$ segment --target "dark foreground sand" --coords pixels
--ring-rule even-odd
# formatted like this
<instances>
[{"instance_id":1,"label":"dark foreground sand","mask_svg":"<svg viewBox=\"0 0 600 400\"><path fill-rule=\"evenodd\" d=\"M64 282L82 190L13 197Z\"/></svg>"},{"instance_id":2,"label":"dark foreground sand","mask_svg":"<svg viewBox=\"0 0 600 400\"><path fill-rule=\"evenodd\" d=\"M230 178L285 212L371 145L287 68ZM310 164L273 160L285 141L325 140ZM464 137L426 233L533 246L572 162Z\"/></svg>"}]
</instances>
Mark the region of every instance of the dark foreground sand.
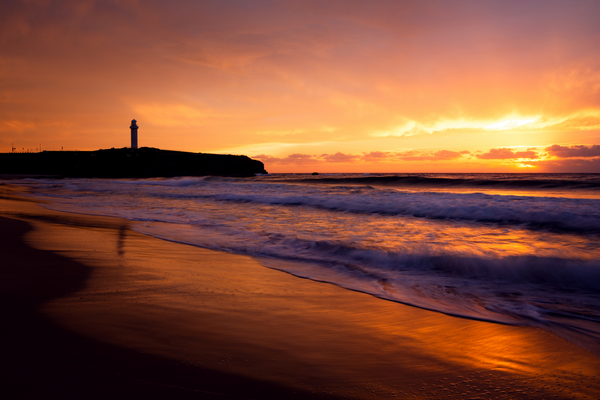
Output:
<instances>
[{"instance_id":1,"label":"dark foreground sand","mask_svg":"<svg viewBox=\"0 0 600 400\"><path fill-rule=\"evenodd\" d=\"M16 188L3 184L0 188L0 282L3 370L0 396L7 399L52 397L59 398L197 398L201 399L382 398L500 399L517 398L600 398L600 357L539 330L455 318L398 304L265 268L253 259L159 240L131 231L129 221L48 211L20 196Z\"/></svg>"}]
</instances>

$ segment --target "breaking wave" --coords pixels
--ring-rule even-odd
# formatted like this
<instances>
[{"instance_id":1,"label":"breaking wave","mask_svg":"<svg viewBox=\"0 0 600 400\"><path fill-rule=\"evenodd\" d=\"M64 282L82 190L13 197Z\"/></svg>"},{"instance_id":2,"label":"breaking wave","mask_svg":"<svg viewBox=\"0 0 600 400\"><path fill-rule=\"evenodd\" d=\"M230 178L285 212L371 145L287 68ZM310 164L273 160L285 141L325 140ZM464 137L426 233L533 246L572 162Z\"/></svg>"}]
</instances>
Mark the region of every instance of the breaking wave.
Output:
<instances>
[{"instance_id":1,"label":"breaking wave","mask_svg":"<svg viewBox=\"0 0 600 400\"><path fill-rule=\"evenodd\" d=\"M573 190L597 190L598 175L541 176L483 175L408 176L330 175L267 176L248 179L187 177L170 179L114 180L41 180L31 184L58 202L46 206L59 210L121 217L139 222L134 229L163 239L255 257L266 266L302 277L331 283L386 299L456 316L496 322L540 327L600 354L600 199L577 197ZM493 185L573 188L572 197L553 197L544 192L534 195L468 193L439 189L444 185ZM407 185L437 185L436 190L402 190L398 182Z\"/></svg>"},{"instance_id":2,"label":"breaking wave","mask_svg":"<svg viewBox=\"0 0 600 400\"><path fill-rule=\"evenodd\" d=\"M537 189L600 190L600 174L560 174L560 178L554 174L530 176L532 174L475 174L464 177L464 174L458 174L442 176L430 176L426 174L402 175L356 176L339 178L335 177L320 177L316 179L302 179L303 182L317 183L333 185L360 185L389 186L407 188L414 187L437 188L451 188L455 187L476 188L527 189Z\"/></svg>"}]
</instances>

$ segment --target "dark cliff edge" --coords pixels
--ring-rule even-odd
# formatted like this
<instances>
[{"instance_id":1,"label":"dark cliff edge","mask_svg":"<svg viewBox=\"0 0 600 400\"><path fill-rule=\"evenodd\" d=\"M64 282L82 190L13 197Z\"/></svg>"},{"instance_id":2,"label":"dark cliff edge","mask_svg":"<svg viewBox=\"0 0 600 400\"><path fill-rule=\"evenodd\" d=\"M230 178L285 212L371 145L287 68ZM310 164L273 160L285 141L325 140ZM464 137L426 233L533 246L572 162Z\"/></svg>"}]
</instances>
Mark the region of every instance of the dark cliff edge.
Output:
<instances>
[{"instance_id":1,"label":"dark cliff edge","mask_svg":"<svg viewBox=\"0 0 600 400\"><path fill-rule=\"evenodd\" d=\"M191 176L215 176L246 177L267 173L262 162L253 160L246 156L197 153L164 150L153 148L143 147L138 149L125 148L90 151L46 151L38 153L0 153L0 174L47 175L66 177L91 178L137 178Z\"/></svg>"}]
</instances>

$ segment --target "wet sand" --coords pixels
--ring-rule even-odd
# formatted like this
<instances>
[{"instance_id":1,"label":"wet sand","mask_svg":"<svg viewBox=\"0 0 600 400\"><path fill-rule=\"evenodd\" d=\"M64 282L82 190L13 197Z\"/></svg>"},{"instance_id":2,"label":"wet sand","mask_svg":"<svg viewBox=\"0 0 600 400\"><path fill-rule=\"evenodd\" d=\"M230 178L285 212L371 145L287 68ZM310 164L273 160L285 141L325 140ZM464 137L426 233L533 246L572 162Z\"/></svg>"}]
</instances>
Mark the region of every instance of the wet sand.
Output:
<instances>
[{"instance_id":1,"label":"wet sand","mask_svg":"<svg viewBox=\"0 0 600 400\"><path fill-rule=\"evenodd\" d=\"M196 398L481 398L578 398L600 398L600 357L537 329L502 325L451 317L387 301L265 268L255 259L159 240L133 231L131 221L48 211L20 194L16 188L0 185L0 248L3 254L0 282L5 343L12 343L2 361L11 368L3 387L9 398L32 398L54 393L65 398L99 397Z\"/></svg>"}]
</instances>

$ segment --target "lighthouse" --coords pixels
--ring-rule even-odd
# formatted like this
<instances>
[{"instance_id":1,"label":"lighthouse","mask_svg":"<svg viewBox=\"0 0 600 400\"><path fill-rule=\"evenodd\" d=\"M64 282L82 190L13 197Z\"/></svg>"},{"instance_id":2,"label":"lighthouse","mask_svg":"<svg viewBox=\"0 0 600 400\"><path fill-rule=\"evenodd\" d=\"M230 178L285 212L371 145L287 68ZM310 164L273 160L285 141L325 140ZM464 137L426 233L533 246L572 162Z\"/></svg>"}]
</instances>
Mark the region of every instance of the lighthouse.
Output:
<instances>
[{"instance_id":1,"label":"lighthouse","mask_svg":"<svg viewBox=\"0 0 600 400\"><path fill-rule=\"evenodd\" d=\"M131 148L133 149L137 149L138 147L138 136L137 132L139 127L138 127L136 123L137 122L134 118L131 122L131 127L130 125L131 133Z\"/></svg>"}]
</instances>

